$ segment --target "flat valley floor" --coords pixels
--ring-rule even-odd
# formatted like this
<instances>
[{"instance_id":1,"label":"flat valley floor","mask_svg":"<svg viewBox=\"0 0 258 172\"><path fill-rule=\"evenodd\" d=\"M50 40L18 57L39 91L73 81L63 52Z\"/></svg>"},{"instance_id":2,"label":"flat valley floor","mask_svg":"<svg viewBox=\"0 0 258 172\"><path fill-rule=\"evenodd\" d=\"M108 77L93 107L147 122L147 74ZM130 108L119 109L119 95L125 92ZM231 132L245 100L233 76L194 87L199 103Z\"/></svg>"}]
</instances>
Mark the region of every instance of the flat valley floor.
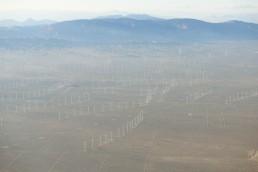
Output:
<instances>
[{"instance_id":1,"label":"flat valley floor","mask_svg":"<svg viewBox=\"0 0 258 172\"><path fill-rule=\"evenodd\" d=\"M258 172L258 42L217 42L213 43L171 44L173 43L97 44L77 47L16 49L0 49L0 172L179 172Z\"/></svg>"}]
</instances>

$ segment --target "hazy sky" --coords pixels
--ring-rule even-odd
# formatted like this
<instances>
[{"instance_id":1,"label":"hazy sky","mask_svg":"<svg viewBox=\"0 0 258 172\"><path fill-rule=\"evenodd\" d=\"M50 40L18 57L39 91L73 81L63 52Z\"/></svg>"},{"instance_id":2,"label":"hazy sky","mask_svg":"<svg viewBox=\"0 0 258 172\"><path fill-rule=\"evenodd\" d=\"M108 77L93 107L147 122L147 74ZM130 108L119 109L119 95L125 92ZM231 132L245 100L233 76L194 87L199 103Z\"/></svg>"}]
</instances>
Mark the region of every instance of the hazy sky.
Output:
<instances>
[{"instance_id":1,"label":"hazy sky","mask_svg":"<svg viewBox=\"0 0 258 172\"><path fill-rule=\"evenodd\" d=\"M237 16L249 14L258 14L258 0L0 0L0 19L6 19L11 18L19 20L23 20L28 18L41 19L45 19L64 20L76 18L92 18L100 15L119 14L135 13L139 14L144 13L161 17L180 17L203 18L207 18L213 16L220 16L233 15Z\"/></svg>"}]
</instances>

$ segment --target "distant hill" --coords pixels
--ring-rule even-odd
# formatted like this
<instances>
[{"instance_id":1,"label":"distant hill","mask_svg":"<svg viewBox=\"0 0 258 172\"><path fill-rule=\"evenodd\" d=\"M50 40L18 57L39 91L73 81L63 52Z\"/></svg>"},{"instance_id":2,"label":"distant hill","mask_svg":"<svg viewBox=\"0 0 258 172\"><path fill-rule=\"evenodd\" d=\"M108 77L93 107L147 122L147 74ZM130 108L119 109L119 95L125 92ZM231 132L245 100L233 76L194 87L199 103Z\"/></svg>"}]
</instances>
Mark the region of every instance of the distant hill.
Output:
<instances>
[{"instance_id":1,"label":"distant hill","mask_svg":"<svg viewBox=\"0 0 258 172\"><path fill-rule=\"evenodd\" d=\"M125 18L139 20L163 20L165 19L155 17L145 14L130 14L128 15L124 15L126 16L120 15L112 15L101 17L96 18L98 19L118 19Z\"/></svg>"},{"instance_id":2,"label":"distant hill","mask_svg":"<svg viewBox=\"0 0 258 172\"><path fill-rule=\"evenodd\" d=\"M38 20L28 19L24 21L22 21L22 22L10 19L8 20L0 20L0 27L6 27L21 26L29 26L44 25L49 25L55 23L56 23L56 21L50 20Z\"/></svg>"},{"instance_id":3,"label":"distant hill","mask_svg":"<svg viewBox=\"0 0 258 172\"><path fill-rule=\"evenodd\" d=\"M18 27L10 27L12 28L4 27L0 28L0 38L4 38L5 42L8 42L8 39L13 39L32 40L30 39L39 40L41 39L46 40L58 40L57 42L113 42L120 41L118 42L139 41L174 42L199 41L215 41L228 40L232 41L247 40L258 40L258 24L249 23L238 21L231 21L220 23L211 23L193 19L181 19L159 20L139 20L127 18L119 18L117 19L107 18L102 19L82 20L77 20L60 22L49 25ZM0 47L1 45L1 39L0 40Z\"/></svg>"}]
</instances>

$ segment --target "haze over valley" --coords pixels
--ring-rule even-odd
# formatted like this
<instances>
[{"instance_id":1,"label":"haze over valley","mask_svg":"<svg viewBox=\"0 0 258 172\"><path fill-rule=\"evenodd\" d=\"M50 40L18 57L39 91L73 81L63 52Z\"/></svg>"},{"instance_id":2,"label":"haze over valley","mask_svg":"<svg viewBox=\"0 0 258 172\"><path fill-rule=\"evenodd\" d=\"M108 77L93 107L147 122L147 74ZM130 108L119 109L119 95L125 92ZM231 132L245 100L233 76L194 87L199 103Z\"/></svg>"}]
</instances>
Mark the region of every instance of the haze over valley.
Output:
<instances>
[{"instance_id":1,"label":"haze over valley","mask_svg":"<svg viewBox=\"0 0 258 172\"><path fill-rule=\"evenodd\" d=\"M2 0L0 4L1 19L0 24L0 172L159 172L258 172L258 164L258 23L251 16L257 8L255 1L229 0L226 5L221 0L213 1L198 0L194 2L186 0L180 1L176 0L144 1L122 1L110 0L109 3L100 0L90 1L36 1L26 0L22 3L14 0L12 5L9 1ZM211 16L235 16L216 20L207 20ZM85 16L87 12L101 15ZM117 11L108 15L106 11ZM43 14L42 10L51 12ZM119 10L128 12L122 14ZM235 17L244 15L249 17Z\"/></svg>"}]
</instances>

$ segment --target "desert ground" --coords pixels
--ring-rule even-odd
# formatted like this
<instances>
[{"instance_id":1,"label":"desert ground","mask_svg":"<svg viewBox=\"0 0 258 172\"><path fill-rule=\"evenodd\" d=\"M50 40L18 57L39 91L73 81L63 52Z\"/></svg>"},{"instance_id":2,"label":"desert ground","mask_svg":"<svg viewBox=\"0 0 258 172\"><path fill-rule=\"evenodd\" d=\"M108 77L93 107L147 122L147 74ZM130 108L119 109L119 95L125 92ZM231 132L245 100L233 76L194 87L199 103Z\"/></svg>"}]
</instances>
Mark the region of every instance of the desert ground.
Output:
<instances>
[{"instance_id":1,"label":"desert ground","mask_svg":"<svg viewBox=\"0 0 258 172\"><path fill-rule=\"evenodd\" d=\"M89 44L70 47L48 48L36 47L29 49L0 49L0 172L179 172L258 172L258 72L258 42L244 42L187 43L139 43Z\"/></svg>"}]
</instances>

